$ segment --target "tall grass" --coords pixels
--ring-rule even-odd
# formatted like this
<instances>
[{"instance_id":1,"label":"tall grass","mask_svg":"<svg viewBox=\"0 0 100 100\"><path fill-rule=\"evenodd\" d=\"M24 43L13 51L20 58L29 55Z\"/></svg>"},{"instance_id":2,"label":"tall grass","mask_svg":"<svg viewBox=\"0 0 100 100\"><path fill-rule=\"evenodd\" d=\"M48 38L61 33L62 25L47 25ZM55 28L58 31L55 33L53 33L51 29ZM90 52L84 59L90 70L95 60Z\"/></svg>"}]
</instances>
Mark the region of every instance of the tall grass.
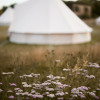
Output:
<instances>
[{"instance_id":1,"label":"tall grass","mask_svg":"<svg viewBox=\"0 0 100 100\"><path fill-rule=\"evenodd\" d=\"M7 39L8 35L7 34L8 26L0 26L0 42L1 42Z\"/></svg>"},{"instance_id":2,"label":"tall grass","mask_svg":"<svg viewBox=\"0 0 100 100\"><path fill-rule=\"evenodd\" d=\"M2 99L0 100L9 100L9 98L12 94L16 100L26 100L26 98L29 98L29 100L34 100L34 98L33 96L37 94L31 93L31 96L29 96L29 95L32 90L33 89L39 93L43 96L45 96L41 99L51 100L57 100L59 97L61 100L62 96L64 100L69 100L73 98L73 100L86 100L84 99L93 100L98 99L100 95L99 94L100 92L96 90L99 88L99 81L100 75L99 70L100 72L100 67L98 68L94 68L96 67L89 68L86 66L91 60L91 54L88 53L90 52L85 51L77 52L77 51L70 53L67 50L67 54L66 52L60 52L59 49L56 53L54 50L45 52L44 51L37 54L36 55L36 51L34 50L31 51L26 53L26 55L24 54L25 52L26 50L24 49L25 51L21 51L16 54L12 55L9 53L6 55L10 54L9 56L10 56L8 65L0 67L1 68L0 77L0 82L2 82L1 88L3 91L0 96L1 96ZM34 89L33 87L32 85L33 83L41 85L42 84L46 81L48 81L46 77L49 75L52 75L62 77L64 77L64 80L60 79L55 80L50 79L52 83L53 82L57 82L55 81L59 80L60 83L64 85L64 84L69 85L69 89L68 87L58 90L61 92L65 92L64 93L68 92L68 95L51 97L43 95L44 93L48 92L51 94L52 94L56 95L57 91L56 90L57 86L52 84L48 86L50 88L54 89L54 91L52 92L48 90L45 90L47 86L41 87L43 88L41 89ZM73 89L80 88L82 87L80 86L86 86L84 87L89 88L88 92L84 92L84 97L81 98L80 96L74 97L72 97L76 95L71 92ZM40 77L36 78L35 78L32 76L32 78L28 77L20 79L20 76L27 75L31 75L33 74L31 73L40 74ZM20 93L20 95L16 95L20 92L17 92L13 89L20 88L23 92ZM1 73L4 72L14 72L14 74L12 75L6 74L8 75ZM93 80L92 78L86 78L86 75L91 75L93 76ZM22 84L22 82L27 82L25 86L26 86L25 88ZM95 93L95 96L90 95L87 93ZM24 95L22 94L26 92L28 92L28 94ZM68 69L70 71L63 71L63 69L67 70ZM11 84L15 84L15 86L9 85ZM26 87L30 85L32 86L32 87ZM37 100L38 100L41 98L37 97ZM7 92L10 91L11 91L11 93ZM5 62L7 61L5 60L4 60ZM86 70L86 74L85 72Z\"/></svg>"}]
</instances>

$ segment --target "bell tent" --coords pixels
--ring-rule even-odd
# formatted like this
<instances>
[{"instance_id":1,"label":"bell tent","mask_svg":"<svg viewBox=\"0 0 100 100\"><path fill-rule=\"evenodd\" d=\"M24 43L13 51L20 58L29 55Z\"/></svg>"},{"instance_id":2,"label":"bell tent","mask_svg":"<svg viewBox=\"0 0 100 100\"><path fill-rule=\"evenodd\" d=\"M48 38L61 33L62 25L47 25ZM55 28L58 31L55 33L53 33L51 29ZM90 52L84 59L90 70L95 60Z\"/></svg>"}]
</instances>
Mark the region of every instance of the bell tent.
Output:
<instances>
[{"instance_id":1,"label":"bell tent","mask_svg":"<svg viewBox=\"0 0 100 100\"><path fill-rule=\"evenodd\" d=\"M99 16L96 20L96 25L100 25L100 18Z\"/></svg>"},{"instance_id":2,"label":"bell tent","mask_svg":"<svg viewBox=\"0 0 100 100\"><path fill-rule=\"evenodd\" d=\"M53 44L57 45L62 44L74 44L88 42L91 40L91 33L92 29L88 26L71 11L61 0L30 0L28 1L16 6L15 8L14 19L9 29L9 33L10 41L15 43L19 43L24 44L22 43L29 44Z\"/></svg>"},{"instance_id":3,"label":"bell tent","mask_svg":"<svg viewBox=\"0 0 100 100\"><path fill-rule=\"evenodd\" d=\"M13 8L10 7L8 8L7 9L0 17L0 25L10 25L11 24L13 20L13 16L14 12Z\"/></svg>"}]
</instances>

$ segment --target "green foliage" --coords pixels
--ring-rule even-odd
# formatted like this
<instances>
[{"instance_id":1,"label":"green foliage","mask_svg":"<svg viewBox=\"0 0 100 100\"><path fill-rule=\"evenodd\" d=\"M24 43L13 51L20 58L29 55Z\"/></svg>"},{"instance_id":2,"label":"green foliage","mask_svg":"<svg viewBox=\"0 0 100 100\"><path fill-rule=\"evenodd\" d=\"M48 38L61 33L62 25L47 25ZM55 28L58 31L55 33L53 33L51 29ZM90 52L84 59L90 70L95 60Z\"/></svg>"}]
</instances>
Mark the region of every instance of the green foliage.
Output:
<instances>
[{"instance_id":1,"label":"green foliage","mask_svg":"<svg viewBox=\"0 0 100 100\"><path fill-rule=\"evenodd\" d=\"M94 2L92 6L92 9L93 17L97 17L100 16L100 1L96 2Z\"/></svg>"}]
</instances>

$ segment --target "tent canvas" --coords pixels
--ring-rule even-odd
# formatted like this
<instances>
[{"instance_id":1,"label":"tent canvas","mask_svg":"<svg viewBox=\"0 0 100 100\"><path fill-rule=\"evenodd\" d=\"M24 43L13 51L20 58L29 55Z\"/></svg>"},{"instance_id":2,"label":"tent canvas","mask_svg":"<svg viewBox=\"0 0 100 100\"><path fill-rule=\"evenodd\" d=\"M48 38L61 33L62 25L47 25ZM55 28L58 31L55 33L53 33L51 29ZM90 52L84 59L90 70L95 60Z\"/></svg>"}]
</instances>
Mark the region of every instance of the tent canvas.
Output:
<instances>
[{"instance_id":1,"label":"tent canvas","mask_svg":"<svg viewBox=\"0 0 100 100\"><path fill-rule=\"evenodd\" d=\"M96 20L96 25L100 25L100 18L99 16Z\"/></svg>"},{"instance_id":2,"label":"tent canvas","mask_svg":"<svg viewBox=\"0 0 100 100\"><path fill-rule=\"evenodd\" d=\"M37 44L71 44L87 42L91 40L91 36L90 34L92 30L89 26L88 26L73 13L61 0L30 0L26 2L16 6L15 9L14 19L9 29L9 34L10 40L11 42L20 43Z\"/></svg>"},{"instance_id":3,"label":"tent canvas","mask_svg":"<svg viewBox=\"0 0 100 100\"><path fill-rule=\"evenodd\" d=\"M7 9L0 17L0 24L3 25L7 25L11 24L11 23L13 20L13 12L14 12L13 8L10 7L8 8Z\"/></svg>"}]
</instances>

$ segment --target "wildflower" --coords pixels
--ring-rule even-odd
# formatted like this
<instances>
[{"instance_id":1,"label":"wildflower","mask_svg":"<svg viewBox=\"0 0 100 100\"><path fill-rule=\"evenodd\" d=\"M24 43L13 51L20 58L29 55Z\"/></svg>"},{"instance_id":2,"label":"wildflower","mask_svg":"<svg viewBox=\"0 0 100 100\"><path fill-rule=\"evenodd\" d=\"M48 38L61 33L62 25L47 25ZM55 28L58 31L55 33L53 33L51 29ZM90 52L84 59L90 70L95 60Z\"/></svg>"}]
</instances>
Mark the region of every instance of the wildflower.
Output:
<instances>
[{"instance_id":1,"label":"wildflower","mask_svg":"<svg viewBox=\"0 0 100 100\"><path fill-rule=\"evenodd\" d=\"M61 77L61 79L65 79L65 77Z\"/></svg>"},{"instance_id":2,"label":"wildflower","mask_svg":"<svg viewBox=\"0 0 100 100\"><path fill-rule=\"evenodd\" d=\"M68 87L72 87L70 85L66 85Z\"/></svg>"},{"instance_id":3,"label":"wildflower","mask_svg":"<svg viewBox=\"0 0 100 100\"><path fill-rule=\"evenodd\" d=\"M0 93L1 92L4 90L0 89Z\"/></svg>"},{"instance_id":4,"label":"wildflower","mask_svg":"<svg viewBox=\"0 0 100 100\"><path fill-rule=\"evenodd\" d=\"M100 68L99 64L95 63L89 63L90 64L86 66L88 67L93 68Z\"/></svg>"},{"instance_id":5,"label":"wildflower","mask_svg":"<svg viewBox=\"0 0 100 100\"><path fill-rule=\"evenodd\" d=\"M15 91L19 90L21 88L14 88Z\"/></svg>"},{"instance_id":6,"label":"wildflower","mask_svg":"<svg viewBox=\"0 0 100 100\"><path fill-rule=\"evenodd\" d=\"M82 86L80 87L76 88L80 90L82 91L87 90L88 90L88 87Z\"/></svg>"},{"instance_id":7,"label":"wildflower","mask_svg":"<svg viewBox=\"0 0 100 100\"><path fill-rule=\"evenodd\" d=\"M62 85L61 82L56 81L52 81L52 84L58 85Z\"/></svg>"},{"instance_id":8,"label":"wildflower","mask_svg":"<svg viewBox=\"0 0 100 100\"><path fill-rule=\"evenodd\" d=\"M65 92L65 94L68 94L68 92Z\"/></svg>"},{"instance_id":9,"label":"wildflower","mask_svg":"<svg viewBox=\"0 0 100 100\"><path fill-rule=\"evenodd\" d=\"M46 90L49 91L54 91L54 89L52 88L48 88L47 86Z\"/></svg>"},{"instance_id":10,"label":"wildflower","mask_svg":"<svg viewBox=\"0 0 100 100\"><path fill-rule=\"evenodd\" d=\"M61 60L56 60L57 63L61 62L59 61Z\"/></svg>"},{"instance_id":11,"label":"wildflower","mask_svg":"<svg viewBox=\"0 0 100 100\"><path fill-rule=\"evenodd\" d=\"M40 76L40 74L39 74L35 74L33 75Z\"/></svg>"},{"instance_id":12,"label":"wildflower","mask_svg":"<svg viewBox=\"0 0 100 100\"><path fill-rule=\"evenodd\" d=\"M37 78L41 75L39 74L34 74L33 76L36 78Z\"/></svg>"},{"instance_id":13,"label":"wildflower","mask_svg":"<svg viewBox=\"0 0 100 100\"><path fill-rule=\"evenodd\" d=\"M60 79L61 77L60 76L56 76L56 77L53 78L55 79Z\"/></svg>"},{"instance_id":14,"label":"wildflower","mask_svg":"<svg viewBox=\"0 0 100 100\"><path fill-rule=\"evenodd\" d=\"M12 96L7 97L10 99L14 99L16 97Z\"/></svg>"},{"instance_id":15,"label":"wildflower","mask_svg":"<svg viewBox=\"0 0 100 100\"><path fill-rule=\"evenodd\" d=\"M31 79L32 75L22 75L25 77L30 77Z\"/></svg>"},{"instance_id":16,"label":"wildflower","mask_svg":"<svg viewBox=\"0 0 100 100\"><path fill-rule=\"evenodd\" d=\"M50 85L52 83L46 82L41 84L43 86Z\"/></svg>"},{"instance_id":17,"label":"wildflower","mask_svg":"<svg viewBox=\"0 0 100 100\"><path fill-rule=\"evenodd\" d=\"M72 97L74 97L74 98L79 96L75 95L77 94L73 94Z\"/></svg>"},{"instance_id":18,"label":"wildflower","mask_svg":"<svg viewBox=\"0 0 100 100\"><path fill-rule=\"evenodd\" d=\"M31 93L35 93L36 91L32 89L31 92Z\"/></svg>"},{"instance_id":19,"label":"wildflower","mask_svg":"<svg viewBox=\"0 0 100 100\"><path fill-rule=\"evenodd\" d=\"M43 98L43 95L37 95L38 98Z\"/></svg>"},{"instance_id":20,"label":"wildflower","mask_svg":"<svg viewBox=\"0 0 100 100\"><path fill-rule=\"evenodd\" d=\"M28 93L27 96L32 96L32 94L30 93Z\"/></svg>"},{"instance_id":21,"label":"wildflower","mask_svg":"<svg viewBox=\"0 0 100 100\"><path fill-rule=\"evenodd\" d=\"M16 93L16 95L20 95L20 93Z\"/></svg>"},{"instance_id":22,"label":"wildflower","mask_svg":"<svg viewBox=\"0 0 100 100\"><path fill-rule=\"evenodd\" d=\"M90 95L94 97L97 95L93 92L88 92L89 94Z\"/></svg>"},{"instance_id":23,"label":"wildflower","mask_svg":"<svg viewBox=\"0 0 100 100\"><path fill-rule=\"evenodd\" d=\"M80 73L77 73L75 74L80 75Z\"/></svg>"},{"instance_id":24,"label":"wildflower","mask_svg":"<svg viewBox=\"0 0 100 100\"><path fill-rule=\"evenodd\" d=\"M95 89L98 91L100 91L100 88Z\"/></svg>"},{"instance_id":25,"label":"wildflower","mask_svg":"<svg viewBox=\"0 0 100 100\"><path fill-rule=\"evenodd\" d=\"M58 96L63 96L64 94L64 92L59 92L55 94Z\"/></svg>"},{"instance_id":26,"label":"wildflower","mask_svg":"<svg viewBox=\"0 0 100 100\"><path fill-rule=\"evenodd\" d=\"M22 84L28 84L26 82L22 82Z\"/></svg>"},{"instance_id":27,"label":"wildflower","mask_svg":"<svg viewBox=\"0 0 100 100\"><path fill-rule=\"evenodd\" d=\"M14 83L9 83L11 87L12 86L18 86Z\"/></svg>"},{"instance_id":28,"label":"wildflower","mask_svg":"<svg viewBox=\"0 0 100 100\"><path fill-rule=\"evenodd\" d=\"M36 95L32 95L33 98L36 98Z\"/></svg>"},{"instance_id":29,"label":"wildflower","mask_svg":"<svg viewBox=\"0 0 100 100\"><path fill-rule=\"evenodd\" d=\"M14 72L6 72L8 73L4 72L1 74L6 75L14 74Z\"/></svg>"},{"instance_id":30,"label":"wildflower","mask_svg":"<svg viewBox=\"0 0 100 100\"><path fill-rule=\"evenodd\" d=\"M83 70L84 73L88 73L88 70Z\"/></svg>"},{"instance_id":31,"label":"wildflower","mask_svg":"<svg viewBox=\"0 0 100 100\"><path fill-rule=\"evenodd\" d=\"M71 71L71 69L68 69L64 68L63 71Z\"/></svg>"},{"instance_id":32,"label":"wildflower","mask_svg":"<svg viewBox=\"0 0 100 100\"><path fill-rule=\"evenodd\" d=\"M95 96L95 99L99 99L99 97L97 96Z\"/></svg>"},{"instance_id":33,"label":"wildflower","mask_svg":"<svg viewBox=\"0 0 100 100\"><path fill-rule=\"evenodd\" d=\"M31 83L30 85L26 84L22 86L25 87L32 87Z\"/></svg>"},{"instance_id":34,"label":"wildflower","mask_svg":"<svg viewBox=\"0 0 100 100\"><path fill-rule=\"evenodd\" d=\"M90 95L96 99L99 99L98 95L97 97L96 94L93 92L88 92L89 94Z\"/></svg>"},{"instance_id":35,"label":"wildflower","mask_svg":"<svg viewBox=\"0 0 100 100\"><path fill-rule=\"evenodd\" d=\"M85 95L82 93L77 95L81 97L79 98L85 98Z\"/></svg>"},{"instance_id":36,"label":"wildflower","mask_svg":"<svg viewBox=\"0 0 100 100\"><path fill-rule=\"evenodd\" d=\"M7 92L12 93L13 91L12 90L8 90Z\"/></svg>"},{"instance_id":37,"label":"wildflower","mask_svg":"<svg viewBox=\"0 0 100 100\"><path fill-rule=\"evenodd\" d=\"M95 76L93 75L88 76L90 75L88 75L84 76L90 79L95 78Z\"/></svg>"},{"instance_id":38,"label":"wildflower","mask_svg":"<svg viewBox=\"0 0 100 100\"><path fill-rule=\"evenodd\" d=\"M79 93L79 90L77 88L73 88L71 91L71 93L75 94Z\"/></svg>"},{"instance_id":39,"label":"wildflower","mask_svg":"<svg viewBox=\"0 0 100 100\"><path fill-rule=\"evenodd\" d=\"M0 82L0 85L4 84Z\"/></svg>"},{"instance_id":40,"label":"wildflower","mask_svg":"<svg viewBox=\"0 0 100 100\"><path fill-rule=\"evenodd\" d=\"M69 74L69 76L74 76L71 74Z\"/></svg>"},{"instance_id":41,"label":"wildflower","mask_svg":"<svg viewBox=\"0 0 100 100\"><path fill-rule=\"evenodd\" d=\"M19 89L18 92L23 92L23 90Z\"/></svg>"},{"instance_id":42,"label":"wildflower","mask_svg":"<svg viewBox=\"0 0 100 100\"><path fill-rule=\"evenodd\" d=\"M32 95L33 98L43 98L43 95L35 94L36 95Z\"/></svg>"},{"instance_id":43,"label":"wildflower","mask_svg":"<svg viewBox=\"0 0 100 100\"><path fill-rule=\"evenodd\" d=\"M28 97L29 93L30 92L23 92L25 93L21 93L19 94L26 95L27 95Z\"/></svg>"},{"instance_id":44,"label":"wildflower","mask_svg":"<svg viewBox=\"0 0 100 100\"><path fill-rule=\"evenodd\" d=\"M48 95L49 93L50 92L46 92L44 93Z\"/></svg>"},{"instance_id":45,"label":"wildflower","mask_svg":"<svg viewBox=\"0 0 100 100\"><path fill-rule=\"evenodd\" d=\"M53 77L53 75L49 75L48 77L47 75L47 78L52 79Z\"/></svg>"},{"instance_id":46,"label":"wildflower","mask_svg":"<svg viewBox=\"0 0 100 100\"><path fill-rule=\"evenodd\" d=\"M46 96L49 96L47 97L53 98L56 96L54 94L50 94Z\"/></svg>"}]
</instances>

